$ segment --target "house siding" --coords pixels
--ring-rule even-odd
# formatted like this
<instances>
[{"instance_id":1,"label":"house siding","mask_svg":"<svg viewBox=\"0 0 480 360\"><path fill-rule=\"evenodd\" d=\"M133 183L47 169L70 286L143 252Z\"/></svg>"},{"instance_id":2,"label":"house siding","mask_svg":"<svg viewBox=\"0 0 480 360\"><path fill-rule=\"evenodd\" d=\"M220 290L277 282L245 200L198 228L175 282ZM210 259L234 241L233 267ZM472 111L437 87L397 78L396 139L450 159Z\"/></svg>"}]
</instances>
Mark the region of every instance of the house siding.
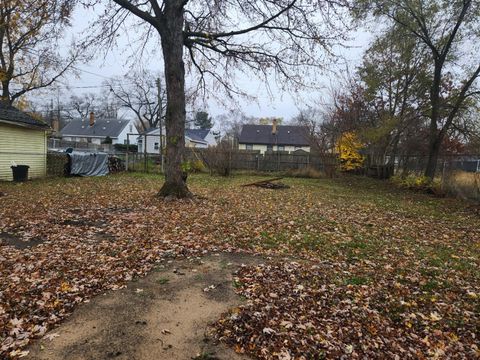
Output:
<instances>
[{"instance_id":1,"label":"house siding","mask_svg":"<svg viewBox=\"0 0 480 360\"><path fill-rule=\"evenodd\" d=\"M112 144L126 144L127 140L127 134L136 134L137 130L135 126L135 122L133 120L129 120L131 121L125 127L120 134L119 134L117 139L113 140ZM135 135L129 135L128 138L129 144L136 145L137 143L137 136Z\"/></svg>"},{"instance_id":2,"label":"house siding","mask_svg":"<svg viewBox=\"0 0 480 360\"><path fill-rule=\"evenodd\" d=\"M185 146L189 148L206 148L209 146L206 144L204 144L192 141L187 137L185 140Z\"/></svg>"},{"instance_id":3,"label":"house siding","mask_svg":"<svg viewBox=\"0 0 480 360\"><path fill-rule=\"evenodd\" d=\"M147 143L146 152L149 154L159 154L160 152L159 148L155 149L155 142L159 147L160 139L159 130L157 129L148 134L146 137L146 145ZM204 144L193 141L187 136L185 136L185 147L190 148L206 148L209 146L206 144ZM135 138L138 144L138 152L143 154L144 148L145 136L141 135ZM163 141L163 146L166 147L166 140L165 131L164 129L162 137Z\"/></svg>"},{"instance_id":4,"label":"house siding","mask_svg":"<svg viewBox=\"0 0 480 360\"><path fill-rule=\"evenodd\" d=\"M298 147L287 145L289 146L284 146L284 151L291 153L297 150L302 150L308 152L310 152L310 147L308 146L302 146ZM267 150L267 145L253 144L252 145L252 150L256 151L260 151L261 154L264 154ZM239 150L246 150L247 148L247 144L238 144ZM273 147L273 151L278 151L278 148L275 144Z\"/></svg>"},{"instance_id":5,"label":"house siding","mask_svg":"<svg viewBox=\"0 0 480 360\"><path fill-rule=\"evenodd\" d=\"M12 181L12 177L11 162L12 161L19 165L29 165L29 178L45 177L46 173L46 155L47 149L46 132L43 130L37 130L21 127L0 124L0 180Z\"/></svg>"},{"instance_id":6,"label":"house siding","mask_svg":"<svg viewBox=\"0 0 480 360\"><path fill-rule=\"evenodd\" d=\"M146 136L146 141L147 145L146 152L149 154L160 154L159 143L160 145L160 138L159 134L150 134ZM135 141L138 145L138 150L139 154L144 152L144 148L143 148L145 140L145 136L138 136L140 137L135 137ZM165 131L162 136L163 144L164 148L166 143L166 140ZM158 147L156 150L155 147L155 143L158 143ZM131 145L134 142L130 141ZM132 136L130 138L132 141Z\"/></svg>"},{"instance_id":7,"label":"house siding","mask_svg":"<svg viewBox=\"0 0 480 360\"><path fill-rule=\"evenodd\" d=\"M217 141L212 131L209 131L209 132L205 138L204 140L207 142L209 147L211 146L215 146L217 145Z\"/></svg>"}]
</instances>

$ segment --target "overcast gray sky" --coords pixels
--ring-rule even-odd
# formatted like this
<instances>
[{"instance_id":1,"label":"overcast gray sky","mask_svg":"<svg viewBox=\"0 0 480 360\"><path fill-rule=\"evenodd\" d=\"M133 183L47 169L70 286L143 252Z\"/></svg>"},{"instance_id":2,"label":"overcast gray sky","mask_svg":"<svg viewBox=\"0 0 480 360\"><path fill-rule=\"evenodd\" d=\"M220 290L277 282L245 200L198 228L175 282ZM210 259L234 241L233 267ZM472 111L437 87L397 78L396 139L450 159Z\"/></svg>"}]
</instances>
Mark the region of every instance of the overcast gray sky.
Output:
<instances>
[{"instance_id":1,"label":"overcast gray sky","mask_svg":"<svg viewBox=\"0 0 480 360\"><path fill-rule=\"evenodd\" d=\"M343 66L332 65L329 71L320 78L320 85L324 90L314 91L310 90L301 92L293 95L289 92L280 90L274 81L268 82L273 96L269 95L261 81L242 78L238 77L238 82L257 101L250 101L238 98L240 109L247 115L259 117L282 117L287 120L296 115L299 109L308 106L316 106L328 100L329 91L337 85L345 71ZM99 56L88 64L78 64L79 78L71 76L61 82L69 84L71 91L80 94L84 92L96 92L101 90L102 82L111 76L120 76L131 70L131 65L127 64L127 60L134 50L128 46L128 39L121 39L118 47L111 50L106 57ZM366 31L358 31L350 35L351 41L347 44L349 48L337 48L337 53L346 59L349 69L353 70L359 63L363 52L371 39L371 35ZM72 39L88 32L89 23L95 18L96 14L91 10L80 8L75 11L72 21L72 27L68 29L65 38L68 43ZM233 105L224 106L212 99L207 99L206 106L209 113L214 116L233 110ZM162 63L153 59L142 59L144 68L154 71L162 70ZM156 47L158 43L152 40L151 47ZM197 107L204 107L200 103Z\"/></svg>"}]
</instances>

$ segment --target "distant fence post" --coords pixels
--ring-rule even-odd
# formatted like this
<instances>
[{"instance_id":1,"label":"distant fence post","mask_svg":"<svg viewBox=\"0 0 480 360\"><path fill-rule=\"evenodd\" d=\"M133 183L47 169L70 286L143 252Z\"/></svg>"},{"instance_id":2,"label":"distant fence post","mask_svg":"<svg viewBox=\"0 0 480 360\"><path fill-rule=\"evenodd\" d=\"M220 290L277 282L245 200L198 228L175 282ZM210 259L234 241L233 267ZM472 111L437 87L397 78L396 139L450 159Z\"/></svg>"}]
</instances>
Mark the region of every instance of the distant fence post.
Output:
<instances>
[{"instance_id":1,"label":"distant fence post","mask_svg":"<svg viewBox=\"0 0 480 360\"><path fill-rule=\"evenodd\" d=\"M128 173L129 167L129 135L131 135L127 133L127 139L125 159L125 169Z\"/></svg>"},{"instance_id":2,"label":"distant fence post","mask_svg":"<svg viewBox=\"0 0 480 360\"><path fill-rule=\"evenodd\" d=\"M147 173L148 173L147 166L147 135L145 132L144 139L144 146L143 150L144 162L144 172Z\"/></svg>"}]
</instances>

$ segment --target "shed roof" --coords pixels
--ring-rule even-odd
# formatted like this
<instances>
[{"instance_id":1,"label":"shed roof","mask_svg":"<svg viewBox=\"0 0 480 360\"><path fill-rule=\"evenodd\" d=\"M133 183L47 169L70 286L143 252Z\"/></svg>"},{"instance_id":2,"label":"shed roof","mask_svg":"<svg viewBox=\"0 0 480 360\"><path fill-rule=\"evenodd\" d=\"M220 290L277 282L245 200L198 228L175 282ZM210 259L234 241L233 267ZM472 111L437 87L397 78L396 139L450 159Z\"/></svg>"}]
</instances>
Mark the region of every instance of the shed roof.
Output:
<instances>
[{"instance_id":1,"label":"shed roof","mask_svg":"<svg viewBox=\"0 0 480 360\"><path fill-rule=\"evenodd\" d=\"M208 134L210 130L208 129L185 129L185 135L189 137L190 139L198 141L204 142L206 137Z\"/></svg>"},{"instance_id":2,"label":"shed roof","mask_svg":"<svg viewBox=\"0 0 480 360\"><path fill-rule=\"evenodd\" d=\"M122 120L111 118L107 118L105 119L97 119L92 127L89 124L89 120L73 120L66 124L64 128L61 131L62 136L93 137L99 137L103 138L107 137L113 138L117 138L123 130L130 122L130 120Z\"/></svg>"},{"instance_id":3,"label":"shed roof","mask_svg":"<svg viewBox=\"0 0 480 360\"><path fill-rule=\"evenodd\" d=\"M278 125L276 135L272 134L272 125L243 125L239 139L239 143L246 144L279 145L304 146L310 146L307 128L301 126L285 125Z\"/></svg>"},{"instance_id":4,"label":"shed roof","mask_svg":"<svg viewBox=\"0 0 480 360\"><path fill-rule=\"evenodd\" d=\"M46 130L50 128L47 124L37 120L28 114L18 109L11 105L4 103L0 101L0 121L10 123L16 125Z\"/></svg>"},{"instance_id":5,"label":"shed roof","mask_svg":"<svg viewBox=\"0 0 480 360\"><path fill-rule=\"evenodd\" d=\"M194 137L198 138L202 140L205 140L211 129L186 129L186 136L187 134L190 138L194 138Z\"/></svg>"}]
</instances>

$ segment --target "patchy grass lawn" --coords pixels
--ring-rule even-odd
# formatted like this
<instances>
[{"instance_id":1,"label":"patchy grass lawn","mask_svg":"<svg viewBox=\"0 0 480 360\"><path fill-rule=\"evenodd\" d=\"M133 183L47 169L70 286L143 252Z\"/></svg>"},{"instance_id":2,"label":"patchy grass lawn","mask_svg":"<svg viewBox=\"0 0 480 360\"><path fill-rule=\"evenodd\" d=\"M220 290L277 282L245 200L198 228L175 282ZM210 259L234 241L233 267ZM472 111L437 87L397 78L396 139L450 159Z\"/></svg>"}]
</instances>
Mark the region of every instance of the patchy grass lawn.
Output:
<instances>
[{"instance_id":1,"label":"patchy grass lawn","mask_svg":"<svg viewBox=\"0 0 480 360\"><path fill-rule=\"evenodd\" d=\"M236 349L260 358L300 359L337 358L342 356L370 358L423 358L427 357L474 358L479 356L480 314L480 223L478 208L455 199L441 199L391 188L387 184L362 178L348 178L332 180L304 179L284 179L291 189L279 191L239 186L256 178L242 175L228 179L199 175L191 177L190 188L200 197L194 201L164 202L154 197L161 184L161 178L153 175L126 174L99 178L75 178L38 181L21 184L0 184L0 225L0 240L11 245L0 246L0 355L20 356L30 338L41 336L56 323L70 314L76 305L107 289L118 289L135 276L145 274L160 260L178 255L193 256L212 251L243 251L272 255L272 260L261 266L242 268L235 280L236 291L247 299L247 303L227 314L216 324L218 337Z\"/></svg>"}]
</instances>

